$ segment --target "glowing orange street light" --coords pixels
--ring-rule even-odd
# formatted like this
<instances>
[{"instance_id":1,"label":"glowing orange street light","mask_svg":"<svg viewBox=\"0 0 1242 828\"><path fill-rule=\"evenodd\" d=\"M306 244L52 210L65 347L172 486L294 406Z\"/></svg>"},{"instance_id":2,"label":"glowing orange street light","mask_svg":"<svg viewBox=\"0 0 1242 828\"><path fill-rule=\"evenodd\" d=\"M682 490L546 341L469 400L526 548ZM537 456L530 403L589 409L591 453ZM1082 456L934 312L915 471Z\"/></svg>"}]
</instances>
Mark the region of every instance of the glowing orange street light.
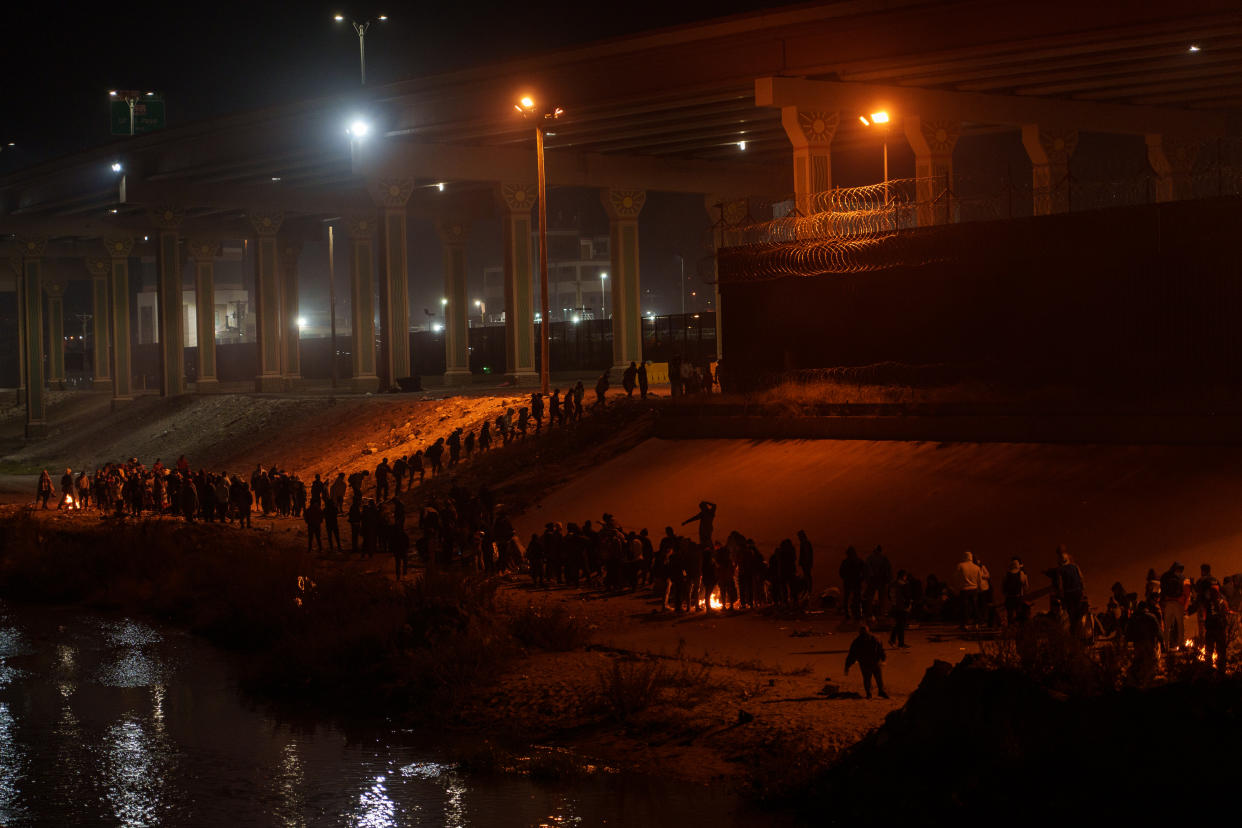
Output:
<instances>
[{"instance_id":1,"label":"glowing orange street light","mask_svg":"<svg viewBox=\"0 0 1242 828\"><path fill-rule=\"evenodd\" d=\"M547 223L545 157L544 147L545 125L558 119L565 112L559 106L535 120L537 160L537 194L539 214L539 248L541 303L541 330L540 334L541 358L540 374L543 394L550 394L550 323L546 229ZM527 120L536 115L536 103L530 95L524 95L514 107Z\"/></svg>"},{"instance_id":2,"label":"glowing orange street light","mask_svg":"<svg viewBox=\"0 0 1242 828\"><path fill-rule=\"evenodd\" d=\"M883 179L886 205L889 201L888 182L889 178L888 167L888 157L887 146L889 115L886 111L882 110L871 114L869 119L863 115L859 115L859 120L864 126L883 125Z\"/></svg>"}]
</instances>

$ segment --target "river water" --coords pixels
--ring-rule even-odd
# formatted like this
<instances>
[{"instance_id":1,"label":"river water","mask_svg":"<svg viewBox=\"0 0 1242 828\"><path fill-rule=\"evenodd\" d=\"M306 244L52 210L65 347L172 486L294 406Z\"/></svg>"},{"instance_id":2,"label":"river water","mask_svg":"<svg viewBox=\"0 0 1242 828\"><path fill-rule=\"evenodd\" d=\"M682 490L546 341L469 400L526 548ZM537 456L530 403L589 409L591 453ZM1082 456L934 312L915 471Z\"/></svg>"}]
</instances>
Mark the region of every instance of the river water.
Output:
<instances>
[{"instance_id":1,"label":"river water","mask_svg":"<svg viewBox=\"0 0 1242 828\"><path fill-rule=\"evenodd\" d=\"M361 827L416 826L765 826L790 824L769 814L753 812L726 794L640 776L600 774L570 782L546 783L516 774L469 775L448 764L435 742L416 733L371 725L350 726L348 735L334 724L280 718L241 692L232 679L228 655L192 636L125 617L93 614L79 609L0 604L0 826L202 826Z\"/></svg>"}]
</instances>

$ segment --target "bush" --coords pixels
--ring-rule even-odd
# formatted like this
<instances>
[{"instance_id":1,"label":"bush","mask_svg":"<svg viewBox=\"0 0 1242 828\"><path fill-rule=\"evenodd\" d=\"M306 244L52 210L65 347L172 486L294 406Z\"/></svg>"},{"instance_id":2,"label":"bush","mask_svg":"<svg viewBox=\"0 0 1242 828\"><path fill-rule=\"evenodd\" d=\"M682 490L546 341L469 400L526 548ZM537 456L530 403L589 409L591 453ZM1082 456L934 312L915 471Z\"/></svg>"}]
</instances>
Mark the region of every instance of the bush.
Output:
<instances>
[{"instance_id":1,"label":"bush","mask_svg":"<svg viewBox=\"0 0 1242 828\"><path fill-rule=\"evenodd\" d=\"M667 680L667 674L664 666L658 659L624 660L617 659L611 666L600 671L599 678L601 702L606 712L619 721L626 721L635 714L647 709L658 700L661 690Z\"/></svg>"},{"instance_id":2,"label":"bush","mask_svg":"<svg viewBox=\"0 0 1242 828\"><path fill-rule=\"evenodd\" d=\"M563 652L578 649L589 643L591 632L585 620L568 612L562 605L550 609L529 604L523 610L510 616L510 630L516 639L525 647L557 652Z\"/></svg>"}]
</instances>

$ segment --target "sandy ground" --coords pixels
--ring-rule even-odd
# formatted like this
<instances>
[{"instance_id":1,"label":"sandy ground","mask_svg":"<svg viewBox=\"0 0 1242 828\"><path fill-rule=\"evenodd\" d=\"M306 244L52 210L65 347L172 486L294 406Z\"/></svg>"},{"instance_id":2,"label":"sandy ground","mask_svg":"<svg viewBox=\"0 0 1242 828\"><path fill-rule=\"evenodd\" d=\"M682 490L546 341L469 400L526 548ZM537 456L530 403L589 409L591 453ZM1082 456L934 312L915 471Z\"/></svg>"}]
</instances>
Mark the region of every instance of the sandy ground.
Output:
<instances>
[{"instance_id":1,"label":"sandy ground","mask_svg":"<svg viewBox=\"0 0 1242 828\"><path fill-rule=\"evenodd\" d=\"M998 582L1011 555L1023 558L1034 589L1048 584L1040 571L1053 565L1056 544L1066 542L1082 568L1092 604L1106 602L1109 586L1118 579L1130 590L1140 589L1149 566L1161 573L1176 558L1195 574L1200 563L1209 561L1220 576L1242 570L1242 449L1232 447L1076 446L1037 444L951 444L845 441L649 440L549 495L518 524L525 535L551 520L581 520L612 512L625 527L648 527L655 537L696 512L700 498L717 502L716 537L736 529L755 539L764 552L804 528L816 547L815 587L840 586L836 573L846 546L854 545L864 556L880 543L895 568L950 577L963 550L971 549L986 562Z\"/></svg>"}]
</instances>

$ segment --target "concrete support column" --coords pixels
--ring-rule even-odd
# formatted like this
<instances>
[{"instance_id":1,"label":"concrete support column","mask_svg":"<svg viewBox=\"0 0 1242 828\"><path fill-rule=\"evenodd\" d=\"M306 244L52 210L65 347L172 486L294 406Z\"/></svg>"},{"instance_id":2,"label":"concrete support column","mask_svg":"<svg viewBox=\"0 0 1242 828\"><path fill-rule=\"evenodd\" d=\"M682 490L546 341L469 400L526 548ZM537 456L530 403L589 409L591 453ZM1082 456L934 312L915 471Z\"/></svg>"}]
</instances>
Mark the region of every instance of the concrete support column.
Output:
<instances>
[{"instance_id":1,"label":"concrete support column","mask_svg":"<svg viewBox=\"0 0 1242 828\"><path fill-rule=\"evenodd\" d=\"M150 216L157 229L157 279L159 338L161 361L161 392L163 396L175 396L185 393L182 264L180 253L178 229L185 215L180 208L165 206L152 211Z\"/></svg>"},{"instance_id":2,"label":"concrete support column","mask_svg":"<svg viewBox=\"0 0 1242 828\"><path fill-rule=\"evenodd\" d=\"M380 245L379 270L381 330L380 381L383 388L393 388L397 379L410 376L409 302L406 206L415 186L414 179L391 178L372 182L370 189L372 197L380 211Z\"/></svg>"},{"instance_id":3,"label":"concrete support column","mask_svg":"<svg viewBox=\"0 0 1242 828\"><path fill-rule=\"evenodd\" d=\"M1201 146L1198 140L1172 137L1156 134L1148 134L1146 140L1149 162L1157 177L1156 182L1155 201L1162 202L1184 199L1193 197L1193 171Z\"/></svg>"},{"instance_id":4,"label":"concrete support column","mask_svg":"<svg viewBox=\"0 0 1242 828\"><path fill-rule=\"evenodd\" d=\"M280 303L281 319L281 372L284 382L285 390L292 390L293 386L301 379L300 369L299 282L299 262L302 249L302 243L291 239L283 239L280 245L280 258L279 262L281 274Z\"/></svg>"},{"instance_id":5,"label":"concrete support column","mask_svg":"<svg viewBox=\"0 0 1242 828\"><path fill-rule=\"evenodd\" d=\"M531 212L535 201L535 187L526 183L504 183L499 186L499 196L502 204L501 217L503 228L506 367L505 378L518 385L533 386L539 384L540 378L535 368L533 293L532 275L533 263L531 246L532 234Z\"/></svg>"},{"instance_id":6,"label":"concrete support column","mask_svg":"<svg viewBox=\"0 0 1242 828\"><path fill-rule=\"evenodd\" d=\"M30 238L18 239L22 255L22 269L21 280L22 306L20 310L25 334L21 349L26 371L26 420L25 433L28 440L43 439L47 434L43 357L43 305L42 260L47 238Z\"/></svg>"},{"instance_id":7,"label":"concrete support column","mask_svg":"<svg viewBox=\"0 0 1242 828\"><path fill-rule=\"evenodd\" d=\"M614 367L623 370L631 361L642 362L641 316L639 266L639 215L645 202L645 190L610 189L601 192L602 201L610 219L611 301Z\"/></svg>"},{"instance_id":8,"label":"concrete support column","mask_svg":"<svg viewBox=\"0 0 1242 828\"><path fill-rule=\"evenodd\" d=\"M129 256L133 246L133 239L128 237L110 237L103 240L109 257L110 274L109 283L109 316L111 324L110 337L112 345L112 360L111 371L113 383L113 409L132 400L132 351L129 279Z\"/></svg>"},{"instance_id":9,"label":"concrete support column","mask_svg":"<svg viewBox=\"0 0 1242 828\"><path fill-rule=\"evenodd\" d=\"M63 300L65 285L61 283L47 283L44 287L47 297L48 363L48 386L58 390L63 390L65 386L64 333L64 315Z\"/></svg>"},{"instance_id":10,"label":"concrete support column","mask_svg":"<svg viewBox=\"0 0 1242 828\"><path fill-rule=\"evenodd\" d=\"M192 240L187 243L194 270L196 335L197 339L197 378L196 390L201 393L217 391L218 387L214 309L214 261L219 256L221 247L220 242L205 240Z\"/></svg>"},{"instance_id":11,"label":"concrete support column","mask_svg":"<svg viewBox=\"0 0 1242 828\"><path fill-rule=\"evenodd\" d=\"M1045 130L1034 124L1029 124L1022 127L1023 144L1032 162L1034 215L1045 215L1068 212L1070 208L1069 160L1073 153L1078 140L1078 130Z\"/></svg>"},{"instance_id":12,"label":"concrete support column","mask_svg":"<svg viewBox=\"0 0 1242 828\"><path fill-rule=\"evenodd\" d=\"M374 243L376 232L376 221L372 215L347 216L346 223L350 239L350 266L352 321L354 341L352 390L374 392L379 388L376 370L374 307L375 263Z\"/></svg>"},{"instance_id":13,"label":"concrete support column","mask_svg":"<svg viewBox=\"0 0 1242 828\"><path fill-rule=\"evenodd\" d=\"M15 305L17 309L18 337L18 361L19 373L16 405L25 405L26 391L26 367L24 355L25 341L25 319L23 311L23 270L21 255L6 259L13 275L15 288Z\"/></svg>"},{"instance_id":14,"label":"concrete support column","mask_svg":"<svg viewBox=\"0 0 1242 828\"><path fill-rule=\"evenodd\" d=\"M110 333L108 291L109 260L100 258L86 258L85 264L91 279L92 313L94 346L92 364L92 388L99 391L110 389L112 385L111 374Z\"/></svg>"},{"instance_id":15,"label":"concrete support column","mask_svg":"<svg viewBox=\"0 0 1242 828\"><path fill-rule=\"evenodd\" d=\"M467 231L464 221L447 221L436 224L442 241L446 304L444 305L445 323L446 368L444 379L446 385L465 385L471 382L469 363L468 316L469 311L465 259Z\"/></svg>"},{"instance_id":16,"label":"concrete support column","mask_svg":"<svg viewBox=\"0 0 1242 828\"><path fill-rule=\"evenodd\" d=\"M804 216L814 211L812 195L832 189L831 144L839 124L840 112L804 110L797 107L782 107L782 124L793 147L794 183L797 208Z\"/></svg>"},{"instance_id":17,"label":"concrete support column","mask_svg":"<svg viewBox=\"0 0 1242 828\"><path fill-rule=\"evenodd\" d=\"M954 218L949 192L953 187L953 152L961 131L961 123L956 121L927 119L912 115L904 120L905 134L915 154L916 195L918 206L918 226L926 226L951 223Z\"/></svg>"},{"instance_id":18,"label":"concrete support column","mask_svg":"<svg viewBox=\"0 0 1242 828\"><path fill-rule=\"evenodd\" d=\"M277 234L283 221L283 212L250 211L249 218L255 233L255 278L258 370L255 382L256 392L277 392L285 389L281 371L281 313Z\"/></svg>"},{"instance_id":19,"label":"concrete support column","mask_svg":"<svg viewBox=\"0 0 1242 828\"><path fill-rule=\"evenodd\" d=\"M730 229L741 224L749 214L747 199L732 199L717 195L707 195L704 204L713 227L712 240L712 269L714 296L716 343L716 357L718 361L723 355L723 304L718 278L718 256L720 249L737 243L737 232Z\"/></svg>"}]
</instances>

